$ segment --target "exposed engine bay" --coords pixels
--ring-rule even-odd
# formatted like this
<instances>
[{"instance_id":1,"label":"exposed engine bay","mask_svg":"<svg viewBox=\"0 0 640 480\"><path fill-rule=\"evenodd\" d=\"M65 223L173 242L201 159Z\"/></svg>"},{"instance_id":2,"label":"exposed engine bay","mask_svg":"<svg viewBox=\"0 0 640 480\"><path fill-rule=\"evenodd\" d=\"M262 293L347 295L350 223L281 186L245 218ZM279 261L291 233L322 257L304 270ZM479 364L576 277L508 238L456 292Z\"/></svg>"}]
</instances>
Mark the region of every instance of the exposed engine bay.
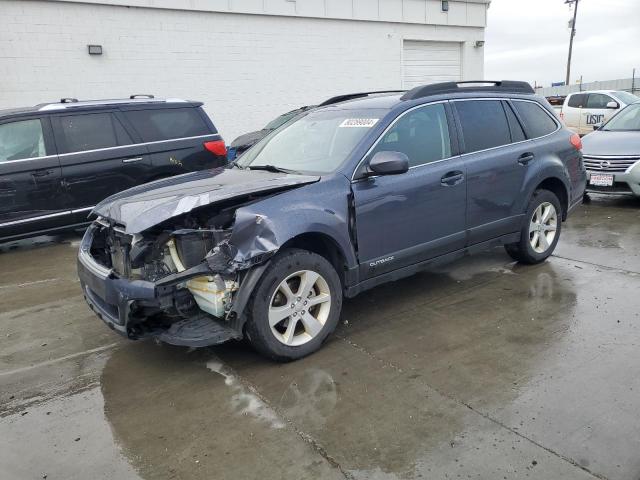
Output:
<instances>
[{"instance_id":1,"label":"exposed engine bay","mask_svg":"<svg viewBox=\"0 0 640 480\"><path fill-rule=\"evenodd\" d=\"M140 233L129 234L120 226L103 217L97 218L89 253L93 259L113 272L113 276L133 282L138 281L151 282L159 288L160 293L166 291L171 293L166 301L154 302L136 301L131 306L127 326L130 336L142 337L159 329L165 329L182 320L202 318L203 314L224 322L229 315L233 302L247 269L266 260L278 250L269 220L261 216L242 214L237 210L267 196L263 195L252 195L219 204L201 208L165 221Z\"/></svg>"}]
</instances>

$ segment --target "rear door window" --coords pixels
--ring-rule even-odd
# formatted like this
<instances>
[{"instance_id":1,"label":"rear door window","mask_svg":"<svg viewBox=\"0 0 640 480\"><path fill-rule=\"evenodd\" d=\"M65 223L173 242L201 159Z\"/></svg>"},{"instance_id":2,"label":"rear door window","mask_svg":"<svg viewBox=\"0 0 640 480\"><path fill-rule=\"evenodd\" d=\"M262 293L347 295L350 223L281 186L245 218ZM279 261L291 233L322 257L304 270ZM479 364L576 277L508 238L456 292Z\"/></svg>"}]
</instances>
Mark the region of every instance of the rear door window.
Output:
<instances>
[{"instance_id":1,"label":"rear door window","mask_svg":"<svg viewBox=\"0 0 640 480\"><path fill-rule=\"evenodd\" d=\"M455 101L455 106L459 116L462 129L466 153L474 152L504 145L511 143L511 137L506 115L501 100L473 100L471 101Z\"/></svg>"},{"instance_id":2,"label":"rear door window","mask_svg":"<svg viewBox=\"0 0 640 480\"><path fill-rule=\"evenodd\" d=\"M529 138L537 138L551 133L557 129L557 124L545 110L541 106L533 102L519 101L515 100L514 103L516 109L523 120Z\"/></svg>"},{"instance_id":3,"label":"rear door window","mask_svg":"<svg viewBox=\"0 0 640 480\"><path fill-rule=\"evenodd\" d=\"M577 108L581 108L585 106L586 94L574 94L569 97L568 106L568 107Z\"/></svg>"},{"instance_id":4,"label":"rear door window","mask_svg":"<svg viewBox=\"0 0 640 480\"><path fill-rule=\"evenodd\" d=\"M19 160L29 158L33 158L46 156L46 152L42 127L40 119L32 119L0 124L0 162Z\"/></svg>"},{"instance_id":5,"label":"rear door window","mask_svg":"<svg viewBox=\"0 0 640 480\"><path fill-rule=\"evenodd\" d=\"M156 109L123 111L125 116L142 137L143 141L148 142L198 136L207 135L212 133L196 108L173 108L171 109Z\"/></svg>"},{"instance_id":6,"label":"rear door window","mask_svg":"<svg viewBox=\"0 0 640 480\"><path fill-rule=\"evenodd\" d=\"M68 115L59 117L59 123L63 139L64 148L63 149L65 153L93 150L128 145L133 142L118 120L113 114L107 112L78 115Z\"/></svg>"}]
</instances>

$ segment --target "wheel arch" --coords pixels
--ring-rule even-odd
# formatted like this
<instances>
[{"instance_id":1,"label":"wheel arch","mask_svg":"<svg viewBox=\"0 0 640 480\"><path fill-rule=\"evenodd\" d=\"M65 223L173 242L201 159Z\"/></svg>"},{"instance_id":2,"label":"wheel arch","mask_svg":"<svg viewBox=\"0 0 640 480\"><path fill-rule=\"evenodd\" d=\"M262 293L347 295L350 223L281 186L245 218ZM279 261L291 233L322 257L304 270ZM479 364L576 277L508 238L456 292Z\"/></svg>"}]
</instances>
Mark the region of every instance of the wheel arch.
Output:
<instances>
[{"instance_id":1,"label":"wheel arch","mask_svg":"<svg viewBox=\"0 0 640 480\"><path fill-rule=\"evenodd\" d=\"M330 236L324 233L318 232L305 232L289 239L281 246L279 250L290 248L299 248L313 252L323 257L330 262L336 271L344 289L346 277L346 272L348 268L347 257L338 243Z\"/></svg>"},{"instance_id":2,"label":"wheel arch","mask_svg":"<svg viewBox=\"0 0 640 480\"><path fill-rule=\"evenodd\" d=\"M539 182L533 191L544 189L550 191L556 195L560 202L562 210L562 221L565 221L567 217L569 204L569 193L566 185L559 177L548 177Z\"/></svg>"}]
</instances>

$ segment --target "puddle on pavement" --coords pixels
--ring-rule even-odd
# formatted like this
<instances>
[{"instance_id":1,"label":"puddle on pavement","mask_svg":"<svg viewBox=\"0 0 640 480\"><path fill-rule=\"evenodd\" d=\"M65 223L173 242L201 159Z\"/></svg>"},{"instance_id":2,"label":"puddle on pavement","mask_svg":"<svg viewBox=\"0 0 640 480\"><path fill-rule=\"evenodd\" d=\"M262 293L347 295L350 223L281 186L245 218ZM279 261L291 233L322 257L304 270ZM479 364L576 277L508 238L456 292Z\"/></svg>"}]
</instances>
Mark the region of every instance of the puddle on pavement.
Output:
<instances>
[{"instance_id":1,"label":"puddle on pavement","mask_svg":"<svg viewBox=\"0 0 640 480\"><path fill-rule=\"evenodd\" d=\"M249 415L266 423L273 428L280 429L285 427L284 422L278 418L275 412L260 398L255 390L248 386L243 384L240 379L236 376L214 356L206 365L208 369L222 376L225 384L232 392L231 400L231 405L237 415Z\"/></svg>"},{"instance_id":2,"label":"puddle on pavement","mask_svg":"<svg viewBox=\"0 0 640 480\"><path fill-rule=\"evenodd\" d=\"M112 354L102 373L102 389L105 400L105 414L112 427L117 442L122 445L123 452L142 477L160 478L219 479L260 478L324 479L343 478L339 471L320 455L276 414L271 406L261 400L260 395L221 362L212 349L200 349L189 353L187 349L139 342L119 349ZM226 348L235 348L240 354L247 353L241 344L234 344Z\"/></svg>"},{"instance_id":3,"label":"puddle on pavement","mask_svg":"<svg viewBox=\"0 0 640 480\"><path fill-rule=\"evenodd\" d=\"M99 388L63 397L31 407L20 413L2 418L0 422L0 479L51 479L80 480L92 479L101 480L136 480L140 478L119 450L103 413L104 401Z\"/></svg>"}]
</instances>

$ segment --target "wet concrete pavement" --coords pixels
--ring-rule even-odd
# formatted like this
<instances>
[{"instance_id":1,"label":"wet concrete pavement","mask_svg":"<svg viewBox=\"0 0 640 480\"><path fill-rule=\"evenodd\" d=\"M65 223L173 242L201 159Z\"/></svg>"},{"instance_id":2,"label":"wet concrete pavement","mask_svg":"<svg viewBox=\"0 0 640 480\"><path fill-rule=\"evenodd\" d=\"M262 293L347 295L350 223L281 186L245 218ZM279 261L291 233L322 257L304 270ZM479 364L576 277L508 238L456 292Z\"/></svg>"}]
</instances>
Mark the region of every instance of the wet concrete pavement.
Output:
<instances>
[{"instance_id":1,"label":"wet concrete pavement","mask_svg":"<svg viewBox=\"0 0 640 480\"><path fill-rule=\"evenodd\" d=\"M347 302L339 329L317 355L285 365L267 362L241 343L194 351L147 342L127 343L101 324L84 305L74 269L78 237L72 236L2 247L0 259L0 479L132 479L347 478L351 479L442 478L636 479L640 477L640 251L640 200L595 198L565 224L557 254L542 266L517 266L499 249L375 289Z\"/></svg>"}]
</instances>

